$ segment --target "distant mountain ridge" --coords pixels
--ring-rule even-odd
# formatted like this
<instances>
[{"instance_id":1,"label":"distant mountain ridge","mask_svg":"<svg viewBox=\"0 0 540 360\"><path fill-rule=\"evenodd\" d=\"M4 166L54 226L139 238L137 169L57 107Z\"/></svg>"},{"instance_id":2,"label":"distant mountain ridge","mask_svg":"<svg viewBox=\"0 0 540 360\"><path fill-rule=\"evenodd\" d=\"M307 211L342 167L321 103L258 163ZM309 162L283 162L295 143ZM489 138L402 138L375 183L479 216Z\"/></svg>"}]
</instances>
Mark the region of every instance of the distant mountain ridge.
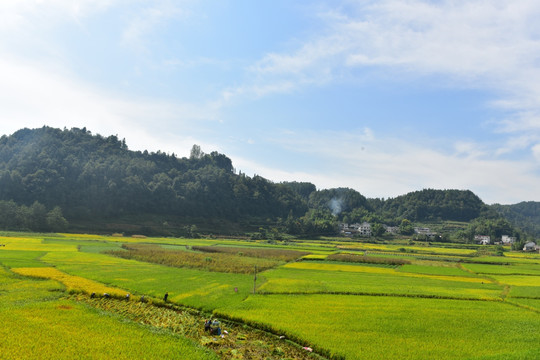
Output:
<instances>
[{"instance_id":1,"label":"distant mountain ridge","mask_svg":"<svg viewBox=\"0 0 540 360\"><path fill-rule=\"evenodd\" d=\"M29 206L37 202L49 209L60 208L68 221L99 230L116 228L111 225L129 222L144 223L160 234L178 234L178 227L195 223L211 229L222 223L235 224L237 230L257 229L261 226L276 226L281 230L301 234L330 234L336 231L338 222L352 222L367 221L383 224L397 224L404 219L412 221L471 221L478 218L496 218L501 213L519 220L513 208L499 208L497 213L469 190L444 190L424 189L390 199L368 199L354 189L346 188L317 190L314 184L303 182L289 182L275 183L257 175L250 177L240 172L236 173L229 157L215 152L206 154L195 144L189 158L158 152L153 153L129 150L125 140L93 134L85 128L58 129L45 126L37 129L22 129L9 136L0 136L0 201L12 201L22 206ZM129 227L117 225L119 231Z\"/></svg>"}]
</instances>

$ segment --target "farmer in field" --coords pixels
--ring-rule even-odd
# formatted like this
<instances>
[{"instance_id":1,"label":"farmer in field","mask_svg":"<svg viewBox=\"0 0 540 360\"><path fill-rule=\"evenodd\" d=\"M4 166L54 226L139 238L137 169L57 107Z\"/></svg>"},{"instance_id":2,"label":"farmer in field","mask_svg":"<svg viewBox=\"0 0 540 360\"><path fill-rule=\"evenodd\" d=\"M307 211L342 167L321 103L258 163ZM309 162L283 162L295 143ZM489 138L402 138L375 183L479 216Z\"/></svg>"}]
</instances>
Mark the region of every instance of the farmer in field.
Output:
<instances>
[{"instance_id":1,"label":"farmer in field","mask_svg":"<svg viewBox=\"0 0 540 360\"><path fill-rule=\"evenodd\" d=\"M221 331L220 322L216 319L214 319L211 324L211 333L214 335L221 335Z\"/></svg>"},{"instance_id":2,"label":"farmer in field","mask_svg":"<svg viewBox=\"0 0 540 360\"><path fill-rule=\"evenodd\" d=\"M210 319L206 319L208 320L205 320L204 329L205 332L210 332L212 328L211 329L211 325L212 323Z\"/></svg>"},{"instance_id":3,"label":"farmer in field","mask_svg":"<svg viewBox=\"0 0 540 360\"><path fill-rule=\"evenodd\" d=\"M166 292L163 299L164 302L167 302L168 296L169 295L168 292Z\"/></svg>"}]
</instances>

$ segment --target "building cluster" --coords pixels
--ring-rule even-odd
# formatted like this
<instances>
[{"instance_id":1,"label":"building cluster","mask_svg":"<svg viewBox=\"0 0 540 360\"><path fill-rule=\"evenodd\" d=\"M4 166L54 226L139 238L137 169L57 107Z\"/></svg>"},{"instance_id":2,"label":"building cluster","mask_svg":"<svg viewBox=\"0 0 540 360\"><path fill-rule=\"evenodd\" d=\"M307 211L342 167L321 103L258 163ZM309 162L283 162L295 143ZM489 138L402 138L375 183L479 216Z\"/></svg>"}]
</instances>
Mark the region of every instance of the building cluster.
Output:
<instances>
[{"instance_id":1,"label":"building cluster","mask_svg":"<svg viewBox=\"0 0 540 360\"><path fill-rule=\"evenodd\" d=\"M364 223L357 223L351 224L343 223L339 224L340 229L340 233L346 236L352 236L356 235L359 236L368 237L372 235L371 229L371 225L366 222L362 222Z\"/></svg>"},{"instance_id":2,"label":"building cluster","mask_svg":"<svg viewBox=\"0 0 540 360\"><path fill-rule=\"evenodd\" d=\"M474 237L474 241L478 244L483 245L487 245L492 244L492 240L490 236L484 235L475 235ZM502 235L501 240L500 242L495 242L495 244L508 245L510 245L516 242L516 237L514 237L507 235Z\"/></svg>"},{"instance_id":3,"label":"building cluster","mask_svg":"<svg viewBox=\"0 0 540 360\"><path fill-rule=\"evenodd\" d=\"M529 242L525 244L523 248L523 251L526 251L531 252L536 251L540 252L540 246L533 242Z\"/></svg>"},{"instance_id":4,"label":"building cluster","mask_svg":"<svg viewBox=\"0 0 540 360\"><path fill-rule=\"evenodd\" d=\"M370 237L372 234L371 225L366 222L361 223L356 223L352 224L342 223L339 224L340 232L343 235L352 237L353 236ZM424 235L430 238L434 238L438 235L434 232L432 232L429 228L425 228L416 227L414 230L416 234ZM399 226L388 226L383 224L382 225L387 233L394 234L399 234Z\"/></svg>"},{"instance_id":5,"label":"building cluster","mask_svg":"<svg viewBox=\"0 0 540 360\"><path fill-rule=\"evenodd\" d=\"M366 237L372 236L371 226L367 221L362 223L355 223L351 224L343 223L339 224L340 233L345 236L351 237L355 236ZM415 234L422 235L432 238L436 238L437 233L428 228L416 227L414 229ZM493 243L491 237L487 235L475 235L474 238L475 243L482 245L489 245ZM507 235L502 235L500 242L496 242L493 244L511 245L517 241L516 237L514 237ZM524 245L523 251L540 251L540 246L533 242L529 242ZM383 225L387 233L395 234L399 234L399 227Z\"/></svg>"}]
</instances>

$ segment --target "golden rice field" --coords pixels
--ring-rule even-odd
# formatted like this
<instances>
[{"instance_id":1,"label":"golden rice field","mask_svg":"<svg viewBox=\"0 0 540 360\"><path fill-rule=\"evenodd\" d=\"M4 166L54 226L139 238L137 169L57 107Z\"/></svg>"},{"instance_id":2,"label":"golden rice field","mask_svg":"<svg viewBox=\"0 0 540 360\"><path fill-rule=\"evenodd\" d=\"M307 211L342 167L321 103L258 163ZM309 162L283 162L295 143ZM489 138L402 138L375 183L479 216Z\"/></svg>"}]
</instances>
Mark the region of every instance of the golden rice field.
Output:
<instances>
[{"instance_id":1,"label":"golden rice field","mask_svg":"<svg viewBox=\"0 0 540 360\"><path fill-rule=\"evenodd\" d=\"M241 352L235 347L250 341L244 333L226 348L191 331L189 340L169 329L195 326L170 314L167 327L159 327L161 310L153 312L152 306L163 306L163 294L169 293L168 302L202 310L220 317L239 321L239 326L256 327L296 341L307 358L318 358L313 354L304 352L303 345L326 358L341 359L443 359L514 360L540 359L540 255L506 252L503 257L473 256L477 250L432 246L358 243L330 240L303 240L273 245L264 241L248 242L240 240L117 237L85 234L42 234L4 233L0 238L0 272L0 359L39 358L104 358L186 359L249 358L249 351ZM130 313L133 303L99 310L68 295L70 291L78 294L107 293L122 298L129 292L135 302L143 295L149 299L144 325L135 323ZM121 244L129 244L134 248L147 248L172 257L179 253L192 263L192 267L176 267L142 258L126 259L112 256L104 251L122 251ZM193 248L228 251L227 261L244 261L251 253L262 257L249 259L246 273L232 273L222 269L209 270L205 265L214 254L205 252L199 265L201 254ZM365 251L371 256L403 258L408 261L394 264L384 261L355 263L338 261L344 257L327 258L329 254L351 252L361 257ZM278 343L252 338L262 355L269 358L288 358ZM269 257L276 250L295 250L304 258L276 261ZM268 270L258 272L256 280L249 270L254 261L273 261ZM409 251L402 257L400 247Z\"/></svg>"},{"instance_id":2,"label":"golden rice field","mask_svg":"<svg viewBox=\"0 0 540 360\"><path fill-rule=\"evenodd\" d=\"M112 295L121 296L126 295L126 291L124 290L112 287L106 286L100 283L82 277L70 275L62 272L55 268L51 267L37 267L33 268L15 268L10 270L17 274L32 277L54 280L64 285L68 291L77 291L89 294L93 293L100 294L106 293Z\"/></svg>"}]
</instances>

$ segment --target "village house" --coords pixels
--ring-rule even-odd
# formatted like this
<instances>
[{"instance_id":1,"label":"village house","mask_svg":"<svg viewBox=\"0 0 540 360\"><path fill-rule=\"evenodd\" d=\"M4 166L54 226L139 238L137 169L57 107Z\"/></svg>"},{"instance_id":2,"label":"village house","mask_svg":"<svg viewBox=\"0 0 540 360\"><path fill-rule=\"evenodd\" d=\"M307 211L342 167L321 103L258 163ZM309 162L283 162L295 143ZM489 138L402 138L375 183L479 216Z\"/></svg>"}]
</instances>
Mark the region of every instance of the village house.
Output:
<instances>
[{"instance_id":1,"label":"village house","mask_svg":"<svg viewBox=\"0 0 540 360\"><path fill-rule=\"evenodd\" d=\"M365 222L359 225L358 230L359 235L363 236L367 236L367 237L371 236L371 226L369 223Z\"/></svg>"},{"instance_id":2,"label":"village house","mask_svg":"<svg viewBox=\"0 0 540 360\"><path fill-rule=\"evenodd\" d=\"M385 227L386 232L393 234L398 234L399 232L399 227L397 226L391 226L383 225L384 229Z\"/></svg>"},{"instance_id":3,"label":"village house","mask_svg":"<svg viewBox=\"0 0 540 360\"><path fill-rule=\"evenodd\" d=\"M371 236L371 226L369 223L365 222L361 224L359 223L349 224L343 223L339 224L340 230L340 232L346 236L351 236L356 235L368 237Z\"/></svg>"},{"instance_id":4,"label":"village house","mask_svg":"<svg viewBox=\"0 0 540 360\"><path fill-rule=\"evenodd\" d=\"M484 235L475 235L474 238L475 242L482 245L487 245L491 243L491 239L490 236Z\"/></svg>"},{"instance_id":5,"label":"village house","mask_svg":"<svg viewBox=\"0 0 540 360\"><path fill-rule=\"evenodd\" d=\"M502 235L502 236L501 240L504 245L510 245L516 242L516 237L512 237L508 235Z\"/></svg>"},{"instance_id":6,"label":"village house","mask_svg":"<svg viewBox=\"0 0 540 360\"><path fill-rule=\"evenodd\" d=\"M432 238L436 236L437 234L434 232L433 232L428 228L415 227L413 231L417 234L424 235L430 238Z\"/></svg>"},{"instance_id":7,"label":"village house","mask_svg":"<svg viewBox=\"0 0 540 360\"><path fill-rule=\"evenodd\" d=\"M536 243L532 242L529 242L525 244L523 248L523 251L534 251L539 249L540 247L537 246Z\"/></svg>"}]
</instances>

